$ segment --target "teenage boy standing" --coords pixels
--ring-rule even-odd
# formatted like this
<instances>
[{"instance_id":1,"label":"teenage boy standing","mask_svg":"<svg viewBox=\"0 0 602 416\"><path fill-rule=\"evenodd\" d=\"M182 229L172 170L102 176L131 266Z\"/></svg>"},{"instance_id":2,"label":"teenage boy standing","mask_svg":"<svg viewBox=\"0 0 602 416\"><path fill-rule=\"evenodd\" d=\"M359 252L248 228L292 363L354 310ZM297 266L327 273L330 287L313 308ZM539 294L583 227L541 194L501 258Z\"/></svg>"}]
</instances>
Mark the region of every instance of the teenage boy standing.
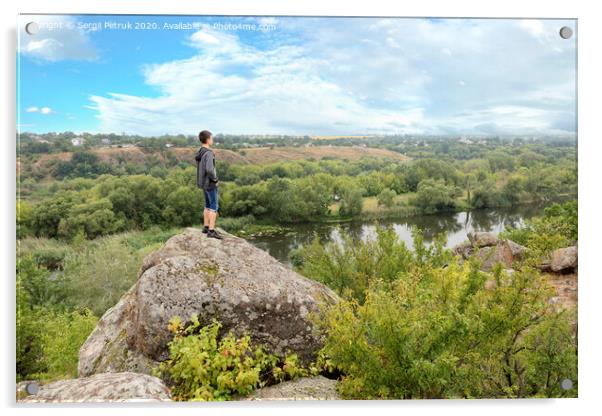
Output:
<instances>
[{"instance_id":1,"label":"teenage boy standing","mask_svg":"<svg viewBox=\"0 0 602 416\"><path fill-rule=\"evenodd\" d=\"M215 226L218 209L218 181L215 164L215 156L210 147L213 143L213 137L211 132L204 130L199 133L199 140L201 143L201 147L195 156L197 167L197 186L203 189L205 202L204 217L204 227L202 232L207 234L210 238L222 239L223 237L215 230Z\"/></svg>"}]
</instances>

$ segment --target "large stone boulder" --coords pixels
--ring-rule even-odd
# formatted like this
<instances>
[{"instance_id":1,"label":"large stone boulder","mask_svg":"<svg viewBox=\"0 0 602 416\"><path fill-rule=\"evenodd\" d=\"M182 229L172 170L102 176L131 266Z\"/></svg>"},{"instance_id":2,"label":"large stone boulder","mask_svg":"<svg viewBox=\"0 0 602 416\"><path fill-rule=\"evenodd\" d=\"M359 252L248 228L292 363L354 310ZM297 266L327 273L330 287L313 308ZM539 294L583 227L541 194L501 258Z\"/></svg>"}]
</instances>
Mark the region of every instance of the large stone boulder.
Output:
<instances>
[{"instance_id":1,"label":"large stone boulder","mask_svg":"<svg viewBox=\"0 0 602 416\"><path fill-rule=\"evenodd\" d=\"M512 250L507 243L503 242L494 246L483 247L478 249L475 256L481 261L481 270L488 271L492 270L495 265L501 263L504 268L508 268L512 266L513 260Z\"/></svg>"},{"instance_id":2,"label":"large stone boulder","mask_svg":"<svg viewBox=\"0 0 602 416\"><path fill-rule=\"evenodd\" d=\"M222 323L224 332L231 331L237 335L249 334L256 343L262 343L271 353L282 354L288 351L296 352L304 363L310 362L321 345L322 338L313 328L311 314L318 313L322 305L331 305L338 301L336 294L322 284L304 277L287 268L269 255L240 238L224 233L223 241L209 238L199 230L190 228L183 233L173 237L159 250L151 254L144 260L136 283L113 308L107 311L80 350L79 370L80 376L103 372L133 371L147 373L159 362L168 358L167 344L172 339L167 327L171 317L178 316L185 320L196 314L203 325L215 319Z\"/></svg>"},{"instance_id":3,"label":"large stone boulder","mask_svg":"<svg viewBox=\"0 0 602 416\"><path fill-rule=\"evenodd\" d=\"M554 251L552 253L549 264L551 271L556 272L569 272L574 271L577 266L578 262L578 251L576 246L570 246L572 247L561 248Z\"/></svg>"},{"instance_id":4,"label":"large stone boulder","mask_svg":"<svg viewBox=\"0 0 602 416\"><path fill-rule=\"evenodd\" d=\"M57 381L40 387L38 392L34 395L28 396L19 401L25 403L49 403L72 402L151 402L170 401L170 391L160 379L148 375L129 372L122 373L101 373L89 377Z\"/></svg>"},{"instance_id":5,"label":"large stone boulder","mask_svg":"<svg viewBox=\"0 0 602 416\"><path fill-rule=\"evenodd\" d=\"M515 261L523 260L526 254L527 248L510 240L506 240L500 239L492 233L479 232L468 234L469 240L459 244L452 251L463 260L469 259L473 255L481 261L481 270L490 271L496 264L501 263L504 268L510 268Z\"/></svg>"},{"instance_id":6,"label":"large stone boulder","mask_svg":"<svg viewBox=\"0 0 602 416\"><path fill-rule=\"evenodd\" d=\"M305 377L290 381L283 382L275 385L258 389L243 400L339 400L341 399L336 390L336 380L332 380L321 376Z\"/></svg>"}]
</instances>

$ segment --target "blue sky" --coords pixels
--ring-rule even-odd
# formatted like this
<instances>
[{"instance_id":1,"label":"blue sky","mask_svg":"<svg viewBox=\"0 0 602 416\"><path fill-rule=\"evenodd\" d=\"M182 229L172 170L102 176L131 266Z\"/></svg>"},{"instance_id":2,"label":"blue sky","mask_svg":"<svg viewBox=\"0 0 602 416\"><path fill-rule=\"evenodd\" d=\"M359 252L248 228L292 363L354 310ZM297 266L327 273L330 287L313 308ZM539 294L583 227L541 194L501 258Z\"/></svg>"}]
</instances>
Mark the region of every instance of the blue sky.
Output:
<instances>
[{"instance_id":1,"label":"blue sky","mask_svg":"<svg viewBox=\"0 0 602 416\"><path fill-rule=\"evenodd\" d=\"M18 122L20 131L123 132L142 135L193 134L202 129L231 134L525 134L575 134L576 35L566 41L557 34L561 26L575 27L575 21L543 20L343 18L132 16L20 16L18 62ZM25 23L36 21L41 31L32 37L24 31Z\"/></svg>"}]
</instances>

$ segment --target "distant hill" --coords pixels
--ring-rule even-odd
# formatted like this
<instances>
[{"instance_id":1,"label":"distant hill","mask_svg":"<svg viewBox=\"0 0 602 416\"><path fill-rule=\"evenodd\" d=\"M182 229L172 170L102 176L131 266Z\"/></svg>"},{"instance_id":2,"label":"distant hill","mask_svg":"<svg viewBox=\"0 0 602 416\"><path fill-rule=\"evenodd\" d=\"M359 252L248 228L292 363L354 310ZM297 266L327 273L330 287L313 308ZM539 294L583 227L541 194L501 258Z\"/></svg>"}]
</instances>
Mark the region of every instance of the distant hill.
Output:
<instances>
[{"instance_id":1,"label":"distant hill","mask_svg":"<svg viewBox=\"0 0 602 416\"><path fill-rule=\"evenodd\" d=\"M398 161L405 161L410 159L399 153L385 149L354 146L312 146L308 147L294 147L252 148L236 151L221 149L215 149L216 157L220 160L235 164L261 164L313 158L317 160L325 158L335 158L353 160L357 160L363 157L386 158ZM161 150L148 149L132 146L134 147L104 147L87 150L88 152L96 154L102 161L114 164L122 162L145 163L148 158L156 158L160 161L166 160L170 154L180 161L194 161L193 156L198 148L173 148ZM35 168L47 167L59 161L69 161L72 156L72 152L43 154L33 163Z\"/></svg>"}]
</instances>

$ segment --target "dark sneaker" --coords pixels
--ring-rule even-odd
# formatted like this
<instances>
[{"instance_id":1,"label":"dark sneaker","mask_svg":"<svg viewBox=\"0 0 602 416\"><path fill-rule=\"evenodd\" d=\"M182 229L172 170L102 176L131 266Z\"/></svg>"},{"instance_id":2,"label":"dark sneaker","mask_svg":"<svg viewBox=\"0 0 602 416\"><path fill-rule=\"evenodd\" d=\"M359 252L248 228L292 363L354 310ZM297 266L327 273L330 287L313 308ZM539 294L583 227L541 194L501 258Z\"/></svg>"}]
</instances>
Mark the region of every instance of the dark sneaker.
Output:
<instances>
[{"instance_id":1,"label":"dark sneaker","mask_svg":"<svg viewBox=\"0 0 602 416\"><path fill-rule=\"evenodd\" d=\"M204 226L202 230L202 233L207 234L209 230L210 229L206 226Z\"/></svg>"},{"instance_id":2,"label":"dark sneaker","mask_svg":"<svg viewBox=\"0 0 602 416\"><path fill-rule=\"evenodd\" d=\"M209 230L207 234L207 237L212 238L219 239L223 239L223 235L222 237L216 230Z\"/></svg>"}]
</instances>

